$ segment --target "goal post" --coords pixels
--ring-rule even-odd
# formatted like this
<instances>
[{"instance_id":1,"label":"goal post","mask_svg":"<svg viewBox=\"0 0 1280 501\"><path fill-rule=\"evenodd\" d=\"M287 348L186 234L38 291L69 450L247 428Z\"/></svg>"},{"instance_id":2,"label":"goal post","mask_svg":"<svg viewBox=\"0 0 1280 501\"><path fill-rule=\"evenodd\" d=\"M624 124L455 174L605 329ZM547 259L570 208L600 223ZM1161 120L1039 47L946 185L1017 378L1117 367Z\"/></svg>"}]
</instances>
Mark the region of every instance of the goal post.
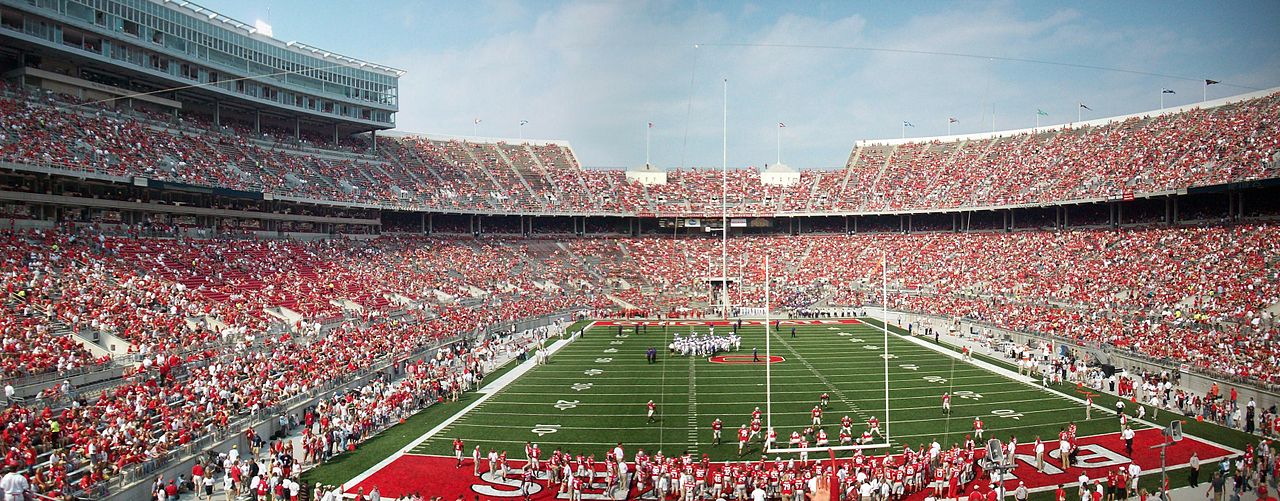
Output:
<instances>
[{"instance_id":1,"label":"goal post","mask_svg":"<svg viewBox=\"0 0 1280 501\"><path fill-rule=\"evenodd\" d=\"M807 447L802 448L798 447L792 448L772 448L764 451L765 454L788 454L811 453L819 453L833 451L838 453L842 451L873 450L883 449L887 450L891 448L892 444L885 442L871 444Z\"/></svg>"},{"instance_id":2,"label":"goal post","mask_svg":"<svg viewBox=\"0 0 1280 501\"><path fill-rule=\"evenodd\" d=\"M881 316L882 352L884 393L883 398L883 419L880 423L881 430L880 441L868 444L815 446L809 447L775 447L762 451L767 454L790 454L853 451L890 450L893 445L891 436L889 363L891 358L888 348L890 338L888 326L887 252L882 258L882 307ZM765 404L766 430L774 430L772 406L772 362L771 339L773 335L771 313L771 273L769 256L766 252L764 257L765 285L764 293L765 307L764 312L766 361L765 366ZM856 404L845 399L840 389L825 378L819 375L828 388L829 392L840 396L840 400L850 406L854 414L865 414L858 409ZM777 434L783 437L789 435L789 430ZM808 365L802 358L798 356L799 361ZM811 365L810 370L817 371ZM781 335L780 327L777 335Z\"/></svg>"}]
</instances>

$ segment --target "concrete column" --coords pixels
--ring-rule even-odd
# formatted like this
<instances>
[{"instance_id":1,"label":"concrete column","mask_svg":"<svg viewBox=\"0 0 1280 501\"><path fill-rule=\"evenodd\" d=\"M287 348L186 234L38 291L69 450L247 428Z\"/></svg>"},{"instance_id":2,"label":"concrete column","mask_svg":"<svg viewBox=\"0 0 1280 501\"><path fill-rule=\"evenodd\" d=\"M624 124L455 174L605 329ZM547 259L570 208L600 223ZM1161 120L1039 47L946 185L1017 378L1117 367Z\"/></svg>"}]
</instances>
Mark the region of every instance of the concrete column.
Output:
<instances>
[{"instance_id":1,"label":"concrete column","mask_svg":"<svg viewBox=\"0 0 1280 501\"><path fill-rule=\"evenodd\" d=\"M294 122L294 127L295 139L301 140L300 139L300 118L295 117Z\"/></svg>"},{"instance_id":2,"label":"concrete column","mask_svg":"<svg viewBox=\"0 0 1280 501\"><path fill-rule=\"evenodd\" d=\"M216 101L214 103L214 124L217 128L221 126L220 119L220 102Z\"/></svg>"},{"instance_id":3,"label":"concrete column","mask_svg":"<svg viewBox=\"0 0 1280 501\"><path fill-rule=\"evenodd\" d=\"M261 114L260 110L255 110L254 125L254 131L256 135L261 135Z\"/></svg>"}]
</instances>

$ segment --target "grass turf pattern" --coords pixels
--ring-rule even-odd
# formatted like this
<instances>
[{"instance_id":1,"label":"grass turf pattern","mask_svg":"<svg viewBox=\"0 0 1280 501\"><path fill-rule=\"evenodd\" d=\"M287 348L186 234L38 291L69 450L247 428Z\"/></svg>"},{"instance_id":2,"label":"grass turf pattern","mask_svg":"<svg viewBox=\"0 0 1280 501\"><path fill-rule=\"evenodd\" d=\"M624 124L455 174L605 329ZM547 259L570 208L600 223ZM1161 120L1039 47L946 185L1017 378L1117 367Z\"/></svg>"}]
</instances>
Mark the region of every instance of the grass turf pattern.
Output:
<instances>
[{"instance_id":1,"label":"grass turf pattern","mask_svg":"<svg viewBox=\"0 0 1280 501\"><path fill-rule=\"evenodd\" d=\"M595 327L552 358L550 364L534 369L474 410L410 452L417 454L452 455L452 439L459 437L471 448L505 450L513 457L521 457L525 441L539 443L545 455L557 447L566 451L602 455L620 441L629 450L706 453L713 460L738 460L736 428L749 422L754 407L765 409L765 366L713 364L704 357L671 356L665 348L675 334L706 333L707 327L649 327L641 333L628 326L623 337L616 337L617 327ZM1074 419L1082 436L1117 432L1118 420L1096 408L1088 422L1081 404L920 347L895 335L889 335L890 413L884 414L883 331L867 324L799 325L792 339L789 324L773 334L772 352L787 359L772 366L772 420L783 445L792 431L809 426L810 412L823 392L831 394L830 406L824 412L823 425L835 445L841 416L848 415L854 420L853 433L856 438L873 415L889 430L895 450L936 440L946 445L963 442L977 415L986 423L986 438L1017 436L1021 443L1033 442L1037 434L1046 441L1056 440L1059 429ZM754 346L764 355L764 327L743 326L741 354L749 354ZM723 443L717 447L712 441L711 422L718 417L724 422ZM948 390L953 394L951 416L941 414L941 395ZM644 404L651 398L657 405L658 420L647 423ZM648 364L643 353L651 346L659 349L658 364ZM743 458L759 458L762 444L756 440ZM715 329L722 334L730 330L722 326Z\"/></svg>"}]
</instances>

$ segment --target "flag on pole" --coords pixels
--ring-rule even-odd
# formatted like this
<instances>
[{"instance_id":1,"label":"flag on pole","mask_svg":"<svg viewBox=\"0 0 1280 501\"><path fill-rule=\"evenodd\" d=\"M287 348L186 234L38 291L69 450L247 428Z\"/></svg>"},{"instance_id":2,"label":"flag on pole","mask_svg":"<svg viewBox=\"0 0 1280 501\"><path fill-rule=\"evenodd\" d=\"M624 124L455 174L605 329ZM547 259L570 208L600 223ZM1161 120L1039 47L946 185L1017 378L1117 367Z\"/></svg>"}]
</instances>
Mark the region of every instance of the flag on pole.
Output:
<instances>
[{"instance_id":1,"label":"flag on pole","mask_svg":"<svg viewBox=\"0 0 1280 501\"><path fill-rule=\"evenodd\" d=\"M1079 107L1084 109L1087 110L1093 111L1091 108L1086 105L1080 102Z\"/></svg>"},{"instance_id":2,"label":"flag on pole","mask_svg":"<svg viewBox=\"0 0 1280 501\"><path fill-rule=\"evenodd\" d=\"M958 123L958 119L954 118L955 117L950 117L949 119L949 123Z\"/></svg>"},{"instance_id":3,"label":"flag on pole","mask_svg":"<svg viewBox=\"0 0 1280 501\"><path fill-rule=\"evenodd\" d=\"M481 119L477 118L476 117L473 121L473 125L477 125L481 123L482 121Z\"/></svg>"},{"instance_id":4,"label":"flag on pole","mask_svg":"<svg viewBox=\"0 0 1280 501\"><path fill-rule=\"evenodd\" d=\"M1220 82L1215 80L1205 79L1204 81L1206 86L1209 85L1219 84Z\"/></svg>"},{"instance_id":5,"label":"flag on pole","mask_svg":"<svg viewBox=\"0 0 1280 501\"><path fill-rule=\"evenodd\" d=\"M779 128L784 128L786 127L785 123L779 122L778 125Z\"/></svg>"},{"instance_id":6,"label":"flag on pole","mask_svg":"<svg viewBox=\"0 0 1280 501\"><path fill-rule=\"evenodd\" d=\"M903 126L906 127L914 127L914 125L908 121L903 121Z\"/></svg>"},{"instance_id":7,"label":"flag on pole","mask_svg":"<svg viewBox=\"0 0 1280 501\"><path fill-rule=\"evenodd\" d=\"M1164 88L1163 87L1161 93L1164 94L1176 94L1176 92L1172 90Z\"/></svg>"},{"instance_id":8,"label":"flag on pole","mask_svg":"<svg viewBox=\"0 0 1280 501\"><path fill-rule=\"evenodd\" d=\"M530 122L527 120L522 120L518 123L522 126L526 125Z\"/></svg>"},{"instance_id":9,"label":"flag on pole","mask_svg":"<svg viewBox=\"0 0 1280 501\"><path fill-rule=\"evenodd\" d=\"M654 127L654 123L652 122L648 122L648 128L652 128Z\"/></svg>"},{"instance_id":10,"label":"flag on pole","mask_svg":"<svg viewBox=\"0 0 1280 501\"><path fill-rule=\"evenodd\" d=\"M1047 116L1050 115L1046 112L1040 109L1037 109L1037 115L1040 116Z\"/></svg>"}]
</instances>

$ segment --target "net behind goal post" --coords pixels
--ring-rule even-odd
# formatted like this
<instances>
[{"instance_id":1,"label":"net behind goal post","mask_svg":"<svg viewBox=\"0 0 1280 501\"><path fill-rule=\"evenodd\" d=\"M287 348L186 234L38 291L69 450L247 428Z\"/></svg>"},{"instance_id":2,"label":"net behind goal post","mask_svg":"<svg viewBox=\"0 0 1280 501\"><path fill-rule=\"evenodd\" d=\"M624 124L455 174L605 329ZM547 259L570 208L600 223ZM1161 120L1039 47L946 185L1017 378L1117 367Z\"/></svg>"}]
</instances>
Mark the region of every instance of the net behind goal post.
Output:
<instances>
[{"instance_id":1,"label":"net behind goal post","mask_svg":"<svg viewBox=\"0 0 1280 501\"><path fill-rule=\"evenodd\" d=\"M890 355L888 351L887 278L887 256L882 262L883 285L882 292L882 347L884 395L882 404L883 418L880 422L881 435L873 436L873 443L852 445L841 445L837 434L827 433L835 445L803 447L792 447L784 438L790 436L790 430L778 432L779 440L764 453L779 456L785 454L815 454L831 451L835 453L861 450L869 452L882 450L887 454L892 446L891 442L889 413L890 407L888 370ZM765 266L765 361L766 417L765 430L773 429L772 412L772 361L771 339L773 334L770 330L770 291L771 279L769 258L766 253L764 262ZM843 398L843 392L811 366L809 368L816 373L827 387L827 392L836 396L851 408L858 409L855 403ZM859 425L866 426L866 420L855 420L850 433L856 437L860 436ZM822 429L833 428L838 429L840 425L830 426L831 420L824 412Z\"/></svg>"}]
</instances>

